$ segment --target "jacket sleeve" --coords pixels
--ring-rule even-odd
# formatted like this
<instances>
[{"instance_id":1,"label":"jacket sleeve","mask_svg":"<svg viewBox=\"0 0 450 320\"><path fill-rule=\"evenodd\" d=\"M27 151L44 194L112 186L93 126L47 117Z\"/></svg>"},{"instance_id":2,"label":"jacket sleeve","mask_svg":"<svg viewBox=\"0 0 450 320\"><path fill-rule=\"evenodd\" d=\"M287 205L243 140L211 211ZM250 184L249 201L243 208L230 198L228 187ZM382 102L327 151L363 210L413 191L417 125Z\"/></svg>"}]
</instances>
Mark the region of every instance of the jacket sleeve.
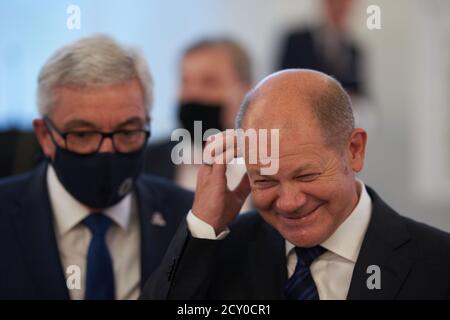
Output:
<instances>
[{"instance_id":1,"label":"jacket sleeve","mask_svg":"<svg viewBox=\"0 0 450 320\"><path fill-rule=\"evenodd\" d=\"M142 292L140 299L151 300L173 300L207 299L207 295L210 283L213 276L215 256L222 241L201 239L193 238L187 228L186 219L180 225L170 244L162 261L159 266L147 281Z\"/></svg>"}]
</instances>

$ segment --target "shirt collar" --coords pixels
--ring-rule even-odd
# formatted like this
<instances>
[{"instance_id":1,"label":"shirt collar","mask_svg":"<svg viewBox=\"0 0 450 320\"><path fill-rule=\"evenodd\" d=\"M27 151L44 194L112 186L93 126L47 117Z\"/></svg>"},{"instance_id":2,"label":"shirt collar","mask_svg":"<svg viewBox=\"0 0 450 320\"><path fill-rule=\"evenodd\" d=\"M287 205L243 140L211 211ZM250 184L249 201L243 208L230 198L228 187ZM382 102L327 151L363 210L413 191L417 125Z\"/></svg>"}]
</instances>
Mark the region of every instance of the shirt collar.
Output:
<instances>
[{"instance_id":1,"label":"shirt collar","mask_svg":"<svg viewBox=\"0 0 450 320\"><path fill-rule=\"evenodd\" d=\"M372 206L372 202L363 182L356 178L356 182L361 190L358 202L356 206L352 212L330 237L321 244L322 247L344 258L353 262L356 262L371 216ZM296 246L286 240L286 256Z\"/></svg>"},{"instance_id":2,"label":"shirt collar","mask_svg":"<svg viewBox=\"0 0 450 320\"><path fill-rule=\"evenodd\" d=\"M50 164L47 170L47 181L49 192L50 201L59 235L62 236L76 226L85 218L90 214L89 208L84 205L74 198L64 187L59 180L53 168ZM118 226L127 231L130 222L132 199L130 193L117 204L104 210L103 213L114 221Z\"/></svg>"}]
</instances>

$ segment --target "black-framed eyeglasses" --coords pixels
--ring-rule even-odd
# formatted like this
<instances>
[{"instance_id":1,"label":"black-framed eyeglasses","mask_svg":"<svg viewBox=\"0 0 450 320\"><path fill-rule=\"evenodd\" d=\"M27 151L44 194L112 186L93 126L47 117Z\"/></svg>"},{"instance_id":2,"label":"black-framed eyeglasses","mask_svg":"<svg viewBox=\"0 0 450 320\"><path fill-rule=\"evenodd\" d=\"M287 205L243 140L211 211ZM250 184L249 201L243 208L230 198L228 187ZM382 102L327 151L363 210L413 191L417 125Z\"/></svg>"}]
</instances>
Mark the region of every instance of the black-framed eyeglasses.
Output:
<instances>
[{"instance_id":1,"label":"black-framed eyeglasses","mask_svg":"<svg viewBox=\"0 0 450 320\"><path fill-rule=\"evenodd\" d=\"M119 153L131 153L136 152L144 148L150 136L150 131L145 129L127 130L119 130L111 132L103 132L90 130L88 131L70 131L64 132L58 129L48 117L44 117L44 122L49 130L53 130L59 134L63 139L65 144L65 148L69 151L81 154L88 154L97 153L100 149L104 139L110 137L115 151ZM56 145L56 142L52 134L49 134Z\"/></svg>"}]
</instances>

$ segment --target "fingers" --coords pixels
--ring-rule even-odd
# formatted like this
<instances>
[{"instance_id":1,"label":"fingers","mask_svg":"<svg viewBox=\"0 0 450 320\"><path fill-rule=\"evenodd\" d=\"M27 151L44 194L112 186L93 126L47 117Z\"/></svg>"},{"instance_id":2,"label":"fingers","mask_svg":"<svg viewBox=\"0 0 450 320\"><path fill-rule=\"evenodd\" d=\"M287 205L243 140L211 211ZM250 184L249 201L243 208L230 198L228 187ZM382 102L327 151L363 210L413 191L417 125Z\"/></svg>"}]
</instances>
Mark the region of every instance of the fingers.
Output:
<instances>
[{"instance_id":1,"label":"fingers","mask_svg":"<svg viewBox=\"0 0 450 320\"><path fill-rule=\"evenodd\" d=\"M217 135L210 139L205 147L203 158L203 164L198 171L197 186L192 211L202 220L206 222L212 226L217 234L224 230L236 217L250 192L250 183L247 174L243 176L238 186L232 192L228 187L226 174L227 164L236 156L236 136L232 130Z\"/></svg>"},{"instance_id":2,"label":"fingers","mask_svg":"<svg viewBox=\"0 0 450 320\"><path fill-rule=\"evenodd\" d=\"M203 164L200 169L198 175L198 179L205 182L209 179L213 179L218 183L223 183L226 185L227 181L226 174L226 164L230 163L235 157L239 155L238 136L238 132L235 130L230 129L209 137L203 152ZM246 174L237 189L238 193L245 199L250 191L248 180Z\"/></svg>"},{"instance_id":3,"label":"fingers","mask_svg":"<svg viewBox=\"0 0 450 320\"><path fill-rule=\"evenodd\" d=\"M197 175L197 186L199 182L207 183L211 181L213 181L216 183L220 183L225 185L225 187L227 183L226 172L226 165L213 162L214 163L210 164L204 163L200 168Z\"/></svg>"},{"instance_id":4,"label":"fingers","mask_svg":"<svg viewBox=\"0 0 450 320\"><path fill-rule=\"evenodd\" d=\"M245 201L249 194L251 190L250 183L247 173L242 178L238 186L232 191L233 193L238 199L242 201L242 203Z\"/></svg>"},{"instance_id":5,"label":"fingers","mask_svg":"<svg viewBox=\"0 0 450 320\"><path fill-rule=\"evenodd\" d=\"M204 163L200 168L198 172L198 178L202 179L213 178L211 177L217 178L223 176L226 180L225 172L226 174L226 165L214 163L212 164L208 164Z\"/></svg>"},{"instance_id":6,"label":"fingers","mask_svg":"<svg viewBox=\"0 0 450 320\"><path fill-rule=\"evenodd\" d=\"M203 152L203 162L209 164L217 163L218 164L225 164L230 162L236 157L241 157L241 152L238 141L238 136L236 130L229 129L225 131L215 135L208 138L207 143Z\"/></svg>"}]
</instances>

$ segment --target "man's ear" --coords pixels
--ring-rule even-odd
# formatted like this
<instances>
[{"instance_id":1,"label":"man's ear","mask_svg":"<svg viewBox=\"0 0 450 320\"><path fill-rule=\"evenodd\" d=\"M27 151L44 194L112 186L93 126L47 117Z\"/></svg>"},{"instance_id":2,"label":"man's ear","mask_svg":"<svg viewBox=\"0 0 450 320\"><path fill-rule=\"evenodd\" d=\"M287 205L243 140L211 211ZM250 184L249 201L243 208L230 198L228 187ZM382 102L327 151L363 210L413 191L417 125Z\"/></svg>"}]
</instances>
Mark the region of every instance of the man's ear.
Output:
<instances>
[{"instance_id":1,"label":"man's ear","mask_svg":"<svg viewBox=\"0 0 450 320\"><path fill-rule=\"evenodd\" d=\"M364 129L360 128L355 128L352 132L348 144L348 157L350 166L354 172L360 172L364 165L366 145L367 145L367 133Z\"/></svg>"},{"instance_id":2,"label":"man's ear","mask_svg":"<svg viewBox=\"0 0 450 320\"><path fill-rule=\"evenodd\" d=\"M33 126L35 134L40 145L45 155L46 156L52 159L54 159L55 149L55 147L50 135L50 133L45 125L44 120L42 119L34 119L33 122Z\"/></svg>"}]
</instances>

